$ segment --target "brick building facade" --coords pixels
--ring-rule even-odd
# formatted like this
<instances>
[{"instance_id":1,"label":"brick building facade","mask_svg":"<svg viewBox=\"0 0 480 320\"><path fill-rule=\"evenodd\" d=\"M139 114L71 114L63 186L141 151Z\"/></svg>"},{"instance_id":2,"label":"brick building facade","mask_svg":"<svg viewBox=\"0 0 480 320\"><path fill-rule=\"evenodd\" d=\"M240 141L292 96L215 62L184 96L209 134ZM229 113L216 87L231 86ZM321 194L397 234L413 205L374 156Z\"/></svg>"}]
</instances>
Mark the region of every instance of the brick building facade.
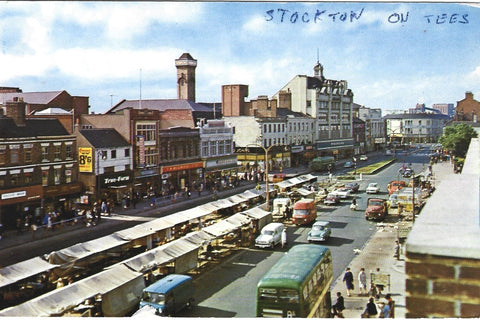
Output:
<instances>
[{"instance_id":1,"label":"brick building facade","mask_svg":"<svg viewBox=\"0 0 480 320\"><path fill-rule=\"evenodd\" d=\"M480 113L480 102L474 100L474 96L472 92L465 92L465 98L457 102L457 105L455 113L455 121L469 121L478 122L478 116Z\"/></svg>"}]
</instances>

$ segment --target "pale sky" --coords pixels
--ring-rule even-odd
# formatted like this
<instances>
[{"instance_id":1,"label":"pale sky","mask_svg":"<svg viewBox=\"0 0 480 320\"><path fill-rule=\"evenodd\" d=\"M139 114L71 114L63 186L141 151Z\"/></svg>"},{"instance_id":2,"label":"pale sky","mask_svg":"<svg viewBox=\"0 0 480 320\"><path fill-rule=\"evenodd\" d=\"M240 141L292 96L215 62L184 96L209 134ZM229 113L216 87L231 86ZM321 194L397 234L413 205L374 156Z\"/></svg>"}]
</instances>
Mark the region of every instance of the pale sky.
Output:
<instances>
[{"instance_id":1,"label":"pale sky","mask_svg":"<svg viewBox=\"0 0 480 320\"><path fill-rule=\"evenodd\" d=\"M298 74L313 75L313 67L318 59L323 66L325 78L347 81L354 94L354 103L385 110L413 108L417 103L454 103L463 99L466 91L471 91L480 101L480 7L451 3L349 2L135 2L0 2L0 86L19 87L25 92L66 90L72 95L90 97L91 112L104 112L123 99L173 99L177 98L175 59L187 51L199 62L196 71L196 102L220 102L222 84L245 84L249 86L249 99L255 99L260 95L271 96Z\"/></svg>"}]
</instances>

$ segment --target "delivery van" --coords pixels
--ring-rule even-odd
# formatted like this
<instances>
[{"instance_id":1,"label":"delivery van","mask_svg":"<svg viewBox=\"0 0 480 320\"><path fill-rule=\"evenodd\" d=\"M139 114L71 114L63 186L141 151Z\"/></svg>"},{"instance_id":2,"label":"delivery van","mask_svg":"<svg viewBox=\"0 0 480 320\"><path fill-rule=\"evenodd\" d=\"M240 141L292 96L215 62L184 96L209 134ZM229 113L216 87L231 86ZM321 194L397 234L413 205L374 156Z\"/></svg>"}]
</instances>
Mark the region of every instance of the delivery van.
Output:
<instances>
[{"instance_id":1,"label":"delivery van","mask_svg":"<svg viewBox=\"0 0 480 320\"><path fill-rule=\"evenodd\" d=\"M192 277L186 275L176 274L170 274L149 286L143 290L142 298L140 302L140 308L148 305L156 309L156 314L163 316L168 316L173 315L185 308L192 308L194 301L194 290Z\"/></svg>"},{"instance_id":2,"label":"delivery van","mask_svg":"<svg viewBox=\"0 0 480 320\"><path fill-rule=\"evenodd\" d=\"M275 198L273 201L273 210L272 214L273 218L280 219L286 217L286 212L287 208L291 208L291 206L292 202L290 198Z\"/></svg>"},{"instance_id":3,"label":"delivery van","mask_svg":"<svg viewBox=\"0 0 480 320\"><path fill-rule=\"evenodd\" d=\"M263 227L259 236L255 240L255 246L262 248L271 248L273 249L276 245L281 243L281 239L282 233L284 229L284 223L274 222Z\"/></svg>"},{"instance_id":4,"label":"delivery van","mask_svg":"<svg viewBox=\"0 0 480 320\"><path fill-rule=\"evenodd\" d=\"M306 225L316 220L317 216L317 211L315 201L312 199L301 199L294 204L292 222L297 225Z\"/></svg>"}]
</instances>

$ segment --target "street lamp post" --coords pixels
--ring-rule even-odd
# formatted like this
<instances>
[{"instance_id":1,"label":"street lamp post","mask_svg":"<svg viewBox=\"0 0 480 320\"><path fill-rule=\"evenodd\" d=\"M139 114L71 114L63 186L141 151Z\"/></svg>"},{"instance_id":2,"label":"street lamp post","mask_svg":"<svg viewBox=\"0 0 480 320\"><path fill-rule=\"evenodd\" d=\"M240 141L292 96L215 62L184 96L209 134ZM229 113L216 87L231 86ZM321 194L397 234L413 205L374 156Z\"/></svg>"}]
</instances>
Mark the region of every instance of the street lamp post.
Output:
<instances>
[{"instance_id":1,"label":"street lamp post","mask_svg":"<svg viewBox=\"0 0 480 320\"><path fill-rule=\"evenodd\" d=\"M266 187L265 185L266 192L266 196L267 210L270 210L270 206L269 201L270 201L269 188L268 166L268 154L271 149L272 148L277 145L272 145L267 148L259 144L248 144L247 147L250 146L254 146L259 147L263 149L265 153L265 177Z\"/></svg>"},{"instance_id":2,"label":"street lamp post","mask_svg":"<svg viewBox=\"0 0 480 320\"><path fill-rule=\"evenodd\" d=\"M415 172L412 170L412 204L412 223L416 222L415 221Z\"/></svg>"}]
</instances>

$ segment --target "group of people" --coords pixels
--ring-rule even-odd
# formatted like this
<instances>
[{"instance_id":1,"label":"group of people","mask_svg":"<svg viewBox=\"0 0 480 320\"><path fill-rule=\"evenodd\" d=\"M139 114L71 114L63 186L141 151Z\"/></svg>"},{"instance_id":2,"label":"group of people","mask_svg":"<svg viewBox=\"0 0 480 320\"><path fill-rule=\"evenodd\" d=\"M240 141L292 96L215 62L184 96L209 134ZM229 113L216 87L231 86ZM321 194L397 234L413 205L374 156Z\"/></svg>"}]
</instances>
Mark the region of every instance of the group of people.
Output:
<instances>
[{"instance_id":1,"label":"group of people","mask_svg":"<svg viewBox=\"0 0 480 320\"><path fill-rule=\"evenodd\" d=\"M361 268L357 278L358 280L360 295L369 295L370 297L362 314L362 318L371 318L375 317L384 318L394 318L394 302L390 294L386 294L384 299L380 299L381 292L383 289L383 285L371 285L370 291L367 291L367 276L364 268ZM337 298L336 302L332 307L332 315L343 319L343 310L345 309L344 298L340 292L337 292ZM342 281L345 282L347 295L349 298L354 288L354 277L351 269L347 267ZM375 299L379 299L378 308ZM377 267L377 273L379 270Z\"/></svg>"}]
</instances>

